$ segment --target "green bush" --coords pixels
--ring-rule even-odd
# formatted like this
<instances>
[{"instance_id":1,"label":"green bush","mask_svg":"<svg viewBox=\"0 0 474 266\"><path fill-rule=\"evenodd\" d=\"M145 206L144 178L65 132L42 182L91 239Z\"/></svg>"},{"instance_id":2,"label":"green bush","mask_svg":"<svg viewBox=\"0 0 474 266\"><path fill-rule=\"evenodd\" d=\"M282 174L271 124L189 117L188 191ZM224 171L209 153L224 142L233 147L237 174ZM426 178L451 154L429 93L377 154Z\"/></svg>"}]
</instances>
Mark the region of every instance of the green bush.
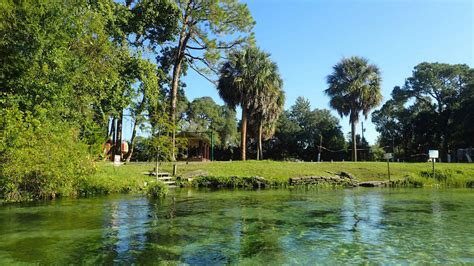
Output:
<instances>
[{"instance_id":1,"label":"green bush","mask_svg":"<svg viewBox=\"0 0 474 266\"><path fill-rule=\"evenodd\" d=\"M272 184L267 180L261 177L250 177L228 176L204 176L202 177L197 177L192 181L192 185L198 187L202 187L225 188L262 188L269 187L276 184Z\"/></svg>"},{"instance_id":2,"label":"green bush","mask_svg":"<svg viewBox=\"0 0 474 266\"><path fill-rule=\"evenodd\" d=\"M169 190L168 186L164 183L160 181L156 181L149 183L146 190L146 194L151 197L156 198L160 198L164 197L168 194Z\"/></svg>"},{"instance_id":3,"label":"green bush","mask_svg":"<svg viewBox=\"0 0 474 266\"><path fill-rule=\"evenodd\" d=\"M434 176L437 181L441 181L445 182L449 179L453 178L453 175L459 173L459 171L455 172L454 172L449 169L445 170L441 170L435 171L435 175ZM421 177L429 178L433 178L433 172L431 171L421 171L420 174ZM461 173L462 175L462 170Z\"/></svg>"},{"instance_id":4,"label":"green bush","mask_svg":"<svg viewBox=\"0 0 474 266\"><path fill-rule=\"evenodd\" d=\"M1 133L0 140L0 186L0 197L8 201L18 201L38 199L54 198L63 195L67 196L76 195L76 188L81 178L93 173L94 167L88 152L88 147L78 139L78 130L65 122L48 120L45 114L40 111L34 115L29 112L23 112L14 107L0 110Z\"/></svg>"}]
</instances>

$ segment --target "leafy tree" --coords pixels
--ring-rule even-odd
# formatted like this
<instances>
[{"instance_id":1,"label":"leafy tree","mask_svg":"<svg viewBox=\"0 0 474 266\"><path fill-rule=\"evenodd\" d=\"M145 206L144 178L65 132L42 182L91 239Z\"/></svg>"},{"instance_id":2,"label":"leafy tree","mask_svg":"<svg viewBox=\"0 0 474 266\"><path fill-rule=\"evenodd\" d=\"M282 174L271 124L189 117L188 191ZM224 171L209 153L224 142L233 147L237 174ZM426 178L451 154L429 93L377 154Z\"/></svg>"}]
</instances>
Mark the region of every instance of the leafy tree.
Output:
<instances>
[{"instance_id":1,"label":"leafy tree","mask_svg":"<svg viewBox=\"0 0 474 266\"><path fill-rule=\"evenodd\" d=\"M474 71L465 65L454 65L435 63L422 63L416 66L411 77L407 79L403 87L395 87L392 93L392 99L386 102L381 109L373 113L372 119L381 135L380 140L383 145L391 145L398 146L398 154L408 160L424 160L428 149L440 147L442 151L441 156L445 161L447 152L455 148L468 147L473 126L469 123L470 119L470 103L472 99L472 80Z\"/></svg>"},{"instance_id":2,"label":"leafy tree","mask_svg":"<svg viewBox=\"0 0 474 266\"><path fill-rule=\"evenodd\" d=\"M215 137L215 144L224 148L228 147L229 145L233 146L236 140L237 130L237 126L235 116L237 114L226 106L220 106L215 103L211 97L202 97L196 99L189 104L187 115L188 126L184 129L187 131L194 131L207 132L212 131Z\"/></svg>"},{"instance_id":3,"label":"leafy tree","mask_svg":"<svg viewBox=\"0 0 474 266\"><path fill-rule=\"evenodd\" d=\"M66 161L86 166L83 162L89 162L96 157L100 148L108 134L109 116L120 119L125 108L132 107L134 116L140 117L142 108L139 103L143 94L148 95L148 91L157 90L154 66L142 59L139 51L133 51L128 47L127 37L132 34L122 28L128 16L118 18L115 14L131 12L112 1L99 1L90 3L82 0L76 0L59 4L55 1L8 1L0 3L0 32L1 36L0 47L2 71L0 75L2 118L7 119L0 126L3 167L0 178L5 183L12 184L10 192L2 192L3 196L23 190L18 198L31 197L44 197L72 193L72 188L77 185L78 179L87 170L70 170L71 165ZM29 155L39 157L32 160L38 167L20 164L22 160L30 161ZM34 186L17 185L28 179ZM93 156L88 156L84 149L87 145ZM58 172L63 166L64 174ZM154 99L147 99L146 105Z\"/></svg>"},{"instance_id":4,"label":"leafy tree","mask_svg":"<svg viewBox=\"0 0 474 266\"><path fill-rule=\"evenodd\" d=\"M12 97L7 97L3 103L3 107L0 111L0 122L2 126L0 133L0 187L0 197L8 201L18 201L54 198L60 196L72 196L77 195L82 178L93 173L94 169L88 151L87 145L80 141L78 129L67 122L61 121L53 121L49 118L48 110L39 106L33 111L21 111L17 100Z\"/></svg>"},{"instance_id":5,"label":"leafy tree","mask_svg":"<svg viewBox=\"0 0 474 266\"><path fill-rule=\"evenodd\" d=\"M454 133L452 134L454 144L453 146L458 148L473 147L474 145L474 139L470 136L474 136L474 112L471 111L474 110L474 69L471 68L469 72L468 82L466 86L462 88L462 89L459 95L459 104L454 111L452 124Z\"/></svg>"},{"instance_id":6,"label":"leafy tree","mask_svg":"<svg viewBox=\"0 0 474 266\"><path fill-rule=\"evenodd\" d=\"M466 65L454 65L435 63L421 63L415 67L412 76L407 79L404 87L400 90L408 99L413 98L420 102L423 102L432 106L434 110L436 124L435 125L436 130L435 139L437 143L441 144L442 156L444 158L450 148L450 140L453 133L452 127L449 123L452 121L455 109L458 108L460 101L458 101L461 93L468 84L469 78L469 67Z\"/></svg>"},{"instance_id":7,"label":"leafy tree","mask_svg":"<svg viewBox=\"0 0 474 266\"><path fill-rule=\"evenodd\" d=\"M155 47L162 44L167 41L172 40L177 32L178 9L174 3L170 1L152 1L148 0L136 1L125 1L125 3L115 2L111 0L92 2L91 6L101 14L106 20L106 29L113 42L127 52L119 69L122 82L116 89L112 98L120 99L115 104L115 111L109 114L112 118L112 123L110 134L112 135L114 146L120 149L122 140L122 128L123 114L126 109L130 109L134 124L133 128L130 152L126 155L126 160L129 161L133 153L133 144L137 128L143 121L143 117L140 112L144 110L145 100L146 95L141 88L143 85L135 85L144 82L150 82L152 78L151 75L143 75L144 72L152 73L152 67L147 66L148 63L142 59L141 51L147 52L146 46ZM129 45L133 46L135 53L129 60L126 56L130 50ZM163 78L163 71L155 70L159 80ZM122 155L121 151L114 151L117 152Z\"/></svg>"},{"instance_id":8,"label":"leafy tree","mask_svg":"<svg viewBox=\"0 0 474 266\"><path fill-rule=\"evenodd\" d=\"M342 159L341 155L345 152L345 140L339 124L339 120L331 114L329 110L323 109L316 109L312 110L309 101L302 97L298 97L295 103L289 110L285 111L279 119L276 129L275 136L265 143L269 154L274 159L284 159L291 158L310 161L317 159L316 154L322 152L322 158L328 159ZM321 144L323 149L318 149Z\"/></svg>"},{"instance_id":9,"label":"leafy tree","mask_svg":"<svg viewBox=\"0 0 474 266\"><path fill-rule=\"evenodd\" d=\"M137 134L137 130L146 120L146 110L147 102L152 98L159 98L156 93L159 93L158 80L155 72L157 67L150 62L144 60L140 60L136 70L139 72L139 84L134 96L135 100L130 103L130 112L133 119L132 133L130 143L129 151L125 159L128 163L131 159L134 151L135 143L135 139Z\"/></svg>"},{"instance_id":10,"label":"leafy tree","mask_svg":"<svg viewBox=\"0 0 474 266\"><path fill-rule=\"evenodd\" d=\"M371 110L380 104L382 100L380 85L381 81L380 72L377 66L368 63L367 59L359 57L352 57L343 59L333 67L333 73L327 77L327 82L330 87L324 91L331 98L330 103L331 107L337 110L340 116L349 116L349 120L351 124L352 144L352 157L353 161L357 161L356 130L356 124L359 120L359 115L361 111L366 118Z\"/></svg>"},{"instance_id":11,"label":"leafy tree","mask_svg":"<svg viewBox=\"0 0 474 266\"><path fill-rule=\"evenodd\" d=\"M212 66L219 60L221 51L229 49L246 42L249 38L248 34L252 29L254 22L246 5L234 0L200 1L194 0L187 0L183 1L175 1L179 11L178 28L178 33L176 42L171 45L171 50L174 54L171 62L172 66L172 78L170 88L170 118L174 125L176 120L177 97L183 65L185 64L204 76L215 67ZM173 146L175 139L175 131L172 135Z\"/></svg>"}]
</instances>

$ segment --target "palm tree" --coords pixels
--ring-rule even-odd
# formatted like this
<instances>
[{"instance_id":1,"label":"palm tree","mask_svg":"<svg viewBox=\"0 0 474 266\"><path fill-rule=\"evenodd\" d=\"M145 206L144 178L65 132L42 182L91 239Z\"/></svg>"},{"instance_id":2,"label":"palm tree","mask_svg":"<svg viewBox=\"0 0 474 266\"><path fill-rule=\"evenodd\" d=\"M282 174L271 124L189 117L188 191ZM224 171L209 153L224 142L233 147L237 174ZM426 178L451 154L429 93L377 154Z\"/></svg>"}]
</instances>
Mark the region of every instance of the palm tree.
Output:
<instances>
[{"instance_id":1,"label":"palm tree","mask_svg":"<svg viewBox=\"0 0 474 266\"><path fill-rule=\"evenodd\" d=\"M380 104L382 100L381 89L381 79L380 72L377 65L369 64L367 59L359 57L352 57L343 59L333 67L333 73L327 77L327 81L329 88L325 90L326 94L331 97L330 106L338 112L340 116L349 116L349 122L351 123L352 145L352 157L353 161L357 161L356 132L356 124L359 120L359 113L362 112L366 119L371 110Z\"/></svg>"},{"instance_id":2,"label":"palm tree","mask_svg":"<svg viewBox=\"0 0 474 266\"><path fill-rule=\"evenodd\" d=\"M241 132L241 159L246 161L247 127L248 119L252 117L253 112L258 109L257 106L269 100L263 100L265 93L263 93L266 89L275 87L277 80L281 83L277 71L276 64L269 60L269 54L266 53L255 47L248 47L244 49L230 54L229 60L225 62L220 71L220 76L217 88L220 96L229 107L234 109L239 105L242 109ZM282 87L279 84L278 88Z\"/></svg>"},{"instance_id":3,"label":"palm tree","mask_svg":"<svg viewBox=\"0 0 474 266\"><path fill-rule=\"evenodd\" d=\"M257 145L257 160L263 159L263 152L262 143L264 138L267 139L273 135L277 121L283 110L285 97L284 92L282 89L283 83L279 75L277 65L268 58L262 68L267 75L261 75L265 77L256 91L250 106L250 112L253 119L253 123L256 128L258 144Z\"/></svg>"}]
</instances>

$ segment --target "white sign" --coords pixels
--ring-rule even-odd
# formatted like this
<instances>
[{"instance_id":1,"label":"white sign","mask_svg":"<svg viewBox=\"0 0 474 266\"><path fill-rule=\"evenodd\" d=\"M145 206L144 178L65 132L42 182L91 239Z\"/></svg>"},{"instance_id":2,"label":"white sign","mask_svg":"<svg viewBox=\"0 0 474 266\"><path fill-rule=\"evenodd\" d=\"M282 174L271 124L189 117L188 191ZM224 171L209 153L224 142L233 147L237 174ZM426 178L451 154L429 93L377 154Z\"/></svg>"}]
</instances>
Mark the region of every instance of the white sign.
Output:
<instances>
[{"instance_id":1,"label":"white sign","mask_svg":"<svg viewBox=\"0 0 474 266\"><path fill-rule=\"evenodd\" d=\"M384 155L384 159L388 160L393 158L393 154L391 153L385 153Z\"/></svg>"},{"instance_id":2,"label":"white sign","mask_svg":"<svg viewBox=\"0 0 474 266\"><path fill-rule=\"evenodd\" d=\"M438 150L429 150L429 158L437 158L439 157L439 153Z\"/></svg>"},{"instance_id":3,"label":"white sign","mask_svg":"<svg viewBox=\"0 0 474 266\"><path fill-rule=\"evenodd\" d=\"M114 158L114 166L120 166L121 162L121 156L119 155L115 155Z\"/></svg>"}]
</instances>

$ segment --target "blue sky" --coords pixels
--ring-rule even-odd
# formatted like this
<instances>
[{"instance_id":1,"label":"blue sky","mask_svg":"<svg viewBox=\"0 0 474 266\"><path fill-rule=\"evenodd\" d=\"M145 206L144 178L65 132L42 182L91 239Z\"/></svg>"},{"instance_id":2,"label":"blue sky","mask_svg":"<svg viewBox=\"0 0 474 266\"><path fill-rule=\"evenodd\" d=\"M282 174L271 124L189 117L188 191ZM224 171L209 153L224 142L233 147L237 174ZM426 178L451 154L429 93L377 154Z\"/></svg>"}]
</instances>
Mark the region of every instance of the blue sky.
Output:
<instances>
[{"instance_id":1,"label":"blue sky","mask_svg":"<svg viewBox=\"0 0 474 266\"><path fill-rule=\"evenodd\" d=\"M474 0L280 0L247 0L246 2L256 22L255 33L258 46L271 54L273 59L279 66L287 98L285 109L289 108L298 96L303 96L311 101L312 108L329 108L329 99L323 92L327 86L325 78L331 72L332 68L342 57L361 56L368 58L370 62L378 65L382 73L382 90L384 101L388 100L394 86L403 84L405 79L410 76L414 66L422 62L464 63L474 67ZM190 101L197 97L210 96L219 104L223 104L217 93L214 85L190 70L184 80L187 84L186 95ZM361 120L367 129L365 135L368 141L373 144L378 137L369 115L368 121ZM340 123L345 134L350 131L350 126L347 118L343 118ZM124 138L129 138L127 126L127 121L124 128ZM357 129L360 134L360 122Z\"/></svg>"},{"instance_id":2,"label":"blue sky","mask_svg":"<svg viewBox=\"0 0 474 266\"><path fill-rule=\"evenodd\" d=\"M384 100L389 99L392 88L396 85L403 85L405 78L410 76L414 66L423 61L451 63L464 63L474 67L474 45L473 41L474 29L474 5L472 0L419 1L399 0L306 0L251 0L246 2L256 22L255 32L258 46L271 54L273 59L279 66L287 98L285 106L288 109L299 95L309 99L313 108L329 108L329 98L322 93L327 86L325 78L331 71L332 66L342 58L356 55L368 58L370 62L378 65L382 72L383 83L382 88ZM222 103L213 85L197 74L191 73L183 79L188 85L186 93L189 100L203 96L212 96L217 103ZM377 133L369 118L364 124L366 137L370 143L374 143ZM346 135L350 130L348 119L344 118L340 123ZM360 134L360 123L357 130Z\"/></svg>"}]
</instances>

